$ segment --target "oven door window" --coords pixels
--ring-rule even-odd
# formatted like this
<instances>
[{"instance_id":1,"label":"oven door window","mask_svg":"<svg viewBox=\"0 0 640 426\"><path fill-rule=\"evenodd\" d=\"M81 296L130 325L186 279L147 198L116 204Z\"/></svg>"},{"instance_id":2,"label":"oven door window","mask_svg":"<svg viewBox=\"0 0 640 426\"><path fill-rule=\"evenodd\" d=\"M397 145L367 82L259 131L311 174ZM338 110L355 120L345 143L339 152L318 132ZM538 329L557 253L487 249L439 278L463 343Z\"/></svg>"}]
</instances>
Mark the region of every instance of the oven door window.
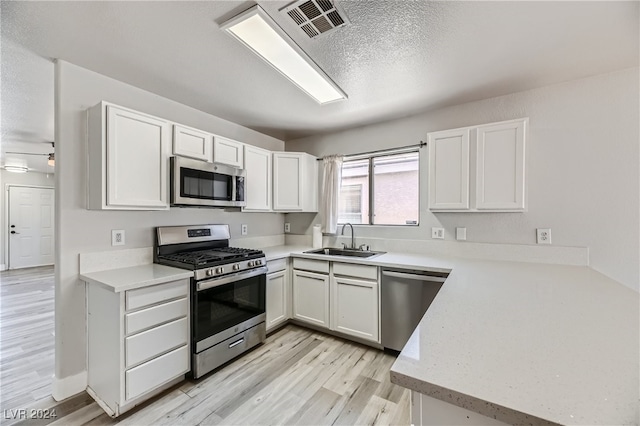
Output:
<instances>
[{"instance_id":1,"label":"oven door window","mask_svg":"<svg viewBox=\"0 0 640 426\"><path fill-rule=\"evenodd\" d=\"M180 197L203 199L231 201L233 186L232 176L216 173L186 168L182 167L180 170L180 178L181 182L180 189Z\"/></svg>"},{"instance_id":2,"label":"oven door window","mask_svg":"<svg viewBox=\"0 0 640 426\"><path fill-rule=\"evenodd\" d=\"M266 274L241 280L220 286L197 292L196 296L195 317L195 342L200 341L241 323L265 312Z\"/></svg>"}]
</instances>

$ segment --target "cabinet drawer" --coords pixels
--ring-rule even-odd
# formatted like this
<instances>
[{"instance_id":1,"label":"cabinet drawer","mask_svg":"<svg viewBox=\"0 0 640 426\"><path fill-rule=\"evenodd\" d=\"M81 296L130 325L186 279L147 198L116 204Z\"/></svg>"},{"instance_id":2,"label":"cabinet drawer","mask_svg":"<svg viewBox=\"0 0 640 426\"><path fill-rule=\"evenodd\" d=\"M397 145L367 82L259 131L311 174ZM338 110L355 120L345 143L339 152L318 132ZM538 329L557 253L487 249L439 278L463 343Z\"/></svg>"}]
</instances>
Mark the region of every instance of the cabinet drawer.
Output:
<instances>
[{"instance_id":1,"label":"cabinet drawer","mask_svg":"<svg viewBox=\"0 0 640 426\"><path fill-rule=\"evenodd\" d=\"M125 389L126 399L129 400L141 395L185 373L189 370L189 353L188 346L186 345L125 372Z\"/></svg>"},{"instance_id":2,"label":"cabinet drawer","mask_svg":"<svg viewBox=\"0 0 640 426\"><path fill-rule=\"evenodd\" d=\"M159 303L168 300L187 296L189 292L189 280L187 279L181 280L159 285L155 285L150 287L127 291L125 296L126 302L126 309L131 310Z\"/></svg>"},{"instance_id":3,"label":"cabinet drawer","mask_svg":"<svg viewBox=\"0 0 640 426\"><path fill-rule=\"evenodd\" d=\"M372 266L355 264L335 262L333 264L333 269L334 275L348 276L369 279L373 280L377 280L377 266Z\"/></svg>"},{"instance_id":4,"label":"cabinet drawer","mask_svg":"<svg viewBox=\"0 0 640 426\"><path fill-rule=\"evenodd\" d=\"M294 269L304 270L325 273L329 273L329 262L327 261L316 260L299 258L293 258L293 265Z\"/></svg>"},{"instance_id":5,"label":"cabinet drawer","mask_svg":"<svg viewBox=\"0 0 640 426\"><path fill-rule=\"evenodd\" d=\"M282 258L284 259L278 259L270 261L267 263L268 271L267 273L277 272L279 271L286 270L287 268L287 258Z\"/></svg>"},{"instance_id":6,"label":"cabinet drawer","mask_svg":"<svg viewBox=\"0 0 640 426\"><path fill-rule=\"evenodd\" d=\"M155 306L131 313L125 315L125 333L128 335L154 326L163 323L184 317L188 314L189 308L188 299L185 298Z\"/></svg>"},{"instance_id":7,"label":"cabinet drawer","mask_svg":"<svg viewBox=\"0 0 640 426\"><path fill-rule=\"evenodd\" d=\"M189 325L186 317L173 322L145 331L125 339L126 368L147 360L154 357L163 352L187 343L189 336Z\"/></svg>"}]
</instances>

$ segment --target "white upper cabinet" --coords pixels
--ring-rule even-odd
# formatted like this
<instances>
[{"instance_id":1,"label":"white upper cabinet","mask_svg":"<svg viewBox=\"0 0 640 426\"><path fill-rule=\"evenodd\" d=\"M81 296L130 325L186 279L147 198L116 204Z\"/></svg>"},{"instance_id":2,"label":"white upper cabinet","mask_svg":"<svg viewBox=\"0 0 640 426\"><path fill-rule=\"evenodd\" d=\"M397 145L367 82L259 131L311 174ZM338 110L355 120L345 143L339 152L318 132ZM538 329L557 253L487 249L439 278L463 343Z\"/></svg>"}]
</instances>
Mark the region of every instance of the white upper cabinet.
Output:
<instances>
[{"instance_id":1,"label":"white upper cabinet","mask_svg":"<svg viewBox=\"0 0 640 426\"><path fill-rule=\"evenodd\" d=\"M272 211L272 152L248 145L244 145L244 168L246 171L245 188L246 200L246 205L242 211Z\"/></svg>"},{"instance_id":2,"label":"white upper cabinet","mask_svg":"<svg viewBox=\"0 0 640 426\"><path fill-rule=\"evenodd\" d=\"M212 162L213 154L213 135L199 130L176 124L173 127L173 154L177 155L205 161Z\"/></svg>"},{"instance_id":3,"label":"white upper cabinet","mask_svg":"<svg viewBox=\"0 0 640 426\"><path fill-rule=\"evenodd\" d=\"M476 209L481 210L525 210L525 134L528 120L524 119L481 126L477 127Z\"/></svg>"},{"instance_id":4,"label":"white upper cabinet","mask_svg":"<svg viewBox=\"0 0 640 426\"><path fill-rule=\"evenodd\" d=\"M428 136L429 160L429 209L434 210L469 210L469 129L455 129L431 133Z\"/></svg>"},{"instance_id":5,"label":"white upper cabinet","mask_svg":"<svg viewBox=\"0 0 640 426\"><path fill-rule=\"evenodd\" d=\"M274 173L274 181L273 185L274 193L274 210L302 211L303 186L302 183L303 165L302 167L303 159L298 153L273 153Z\"/></svg>"},{"instance_id":6,"label":"white upper cabinet","mask_svg":"<svg viewBox=\"0 0 640 426\"><path fill-rule=\"evenodd\" d=\"M526 198L525 163L526 157L525 146L528 118L519 119L465 128L429 133L429 209L433 211L512 212L524 211L526 207ZM470 146L470 140L476 142Z\"/></svg>"},{"instance_id":7,"label":"white upper cabinet","mask_svg":"<svg viewBox=\"0 0 640 426\"><path fill-rule=\"evenodd\" d=\"M318 201L319 197L318 184L319 176L318 161L317 157L305 153L303 156L304 159L303 164L303 178L302 182L303 188L303 212L318 212Z\"/></svg>"},{"instance_id":8,"label":"white upper cabinet","mask_svg":"<svg viewBox=\"0 0 640 426\"><path fill-rule=\"evenodd\" d=\"M277 152L273 154L273 210L280 211L317 212L318 208L318 171L317 158L306 153L286 152Z\"/></svg>"},{"instance_id":9,"label":"white upper cabinet","mask_svg":"<svg viewBox=\"0 0 640 426\"><path fill-rule=\"evenodd\" d=\"M169 209L168 197L167 170L171 141L171 124L165 120L104 102L102 102L89 110L89 163L88 167L89 187L88 208L93 209L151 210Z\"/></svg>"},{"instance_id":10,"label":"white upper cabinet","mask_svg":"<svg viewBox=\"0 0 640 426\"><path fill-rule=\"evenodd\" d=\"M244 165L244 144L240 142L218 136L214 136L213 149L213 162L225 164L233 167L242 168Z\"/></svg>"}]
</instances>

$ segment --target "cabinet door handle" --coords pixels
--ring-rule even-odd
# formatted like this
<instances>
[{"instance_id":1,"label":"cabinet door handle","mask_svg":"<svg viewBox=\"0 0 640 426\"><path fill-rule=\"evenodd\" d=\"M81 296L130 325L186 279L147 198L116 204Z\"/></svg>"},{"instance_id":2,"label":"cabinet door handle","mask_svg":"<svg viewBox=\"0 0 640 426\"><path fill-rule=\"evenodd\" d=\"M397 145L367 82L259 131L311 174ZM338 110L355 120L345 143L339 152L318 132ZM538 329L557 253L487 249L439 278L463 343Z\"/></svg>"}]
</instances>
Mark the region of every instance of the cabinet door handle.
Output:
<instances>
[{"instance_id":1,"label":"cabinet door handle","mask_svg":"<svg viewBox=\"0 0 640 426\"><path fill-rule=\"evenodd\" d=\"M15 231L12 231L9 233L14 234L19 234L19 233Z\"/></svg>"}]
</instances>

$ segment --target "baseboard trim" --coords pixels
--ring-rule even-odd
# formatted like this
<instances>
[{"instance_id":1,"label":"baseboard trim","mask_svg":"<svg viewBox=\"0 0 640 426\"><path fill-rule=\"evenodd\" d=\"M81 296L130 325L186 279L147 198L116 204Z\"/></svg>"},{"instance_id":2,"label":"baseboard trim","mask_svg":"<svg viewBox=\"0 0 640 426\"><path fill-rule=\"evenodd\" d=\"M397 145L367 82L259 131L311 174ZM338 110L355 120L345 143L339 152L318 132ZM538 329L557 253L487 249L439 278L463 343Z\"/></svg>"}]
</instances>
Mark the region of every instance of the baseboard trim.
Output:
<instances>
[{"instance_id":1,"label":"baseboard trim","mask_svg":"<svg viewBox=\"0 0 640 426\"><path fill-rule=\"evenodd\" d=\"M77 374L63 378L54 377L52 387L52 397L57 401L61 401L86 390L87 386L87 371L83 371Z\"/></svg>"},{"instance_id":2,"label":"baseboard trim","mask_svg":"<svg viewBox=\"0 0 640 426\"><path fill-rule=\"evenodd\" d=\"M4 271L7 270L6 265L7 264L0 264L0 271Z\"/></svg>"}]
</instances>

